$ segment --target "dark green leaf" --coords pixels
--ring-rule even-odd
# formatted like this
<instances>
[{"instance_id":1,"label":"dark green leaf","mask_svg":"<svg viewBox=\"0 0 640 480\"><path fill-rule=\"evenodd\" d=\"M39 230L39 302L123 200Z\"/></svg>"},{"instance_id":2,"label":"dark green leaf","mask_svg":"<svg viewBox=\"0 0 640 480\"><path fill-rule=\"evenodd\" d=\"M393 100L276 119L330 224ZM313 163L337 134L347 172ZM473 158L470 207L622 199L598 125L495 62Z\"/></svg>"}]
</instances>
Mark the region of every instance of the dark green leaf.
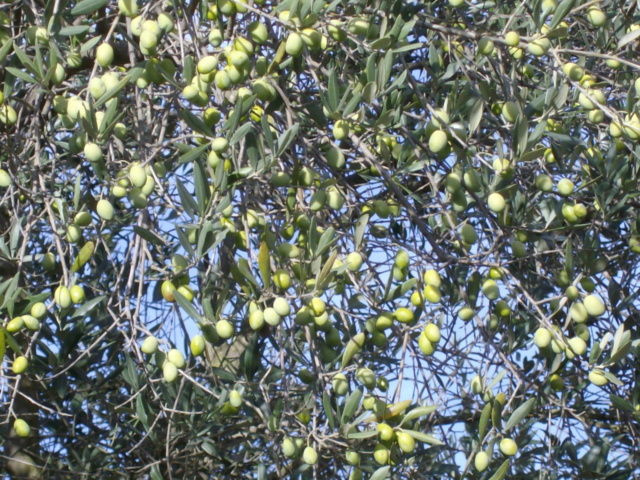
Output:
<instances>
[{"instance_id":1,"label":"dark green leaf","mask_svg":"<svg viewBox=\"0 0 640 480\"><path fill-rule=\"evenodd\" d=\"M382 480L387 478L389 474L391 466L385 466L377 469L369 478L369 480Z\"/></svg>"},{"instance_id":2,"label":"dark green leaf","mask_svg":"<svg viewBox=\"0 0 640 480\"><path fill-rule=\"evenodd\" d=\"M166 241L157 235L157 233L147 228L144 228L134 224L133 228L134 232L138 235L143 239L152 244L161 246L166 245Z\"/></svg>"},{"instance_id":3,"label":"dark green leaf","mask_svg":"<svg viewBox=\"0 0 640 480\"><path fill-rule=\"evenodd\" d=\"M194 185L197 201L198 212L201 217L203 217L207 209L209 202L209 197L210 191L208 187L205 175L199 162L196 160L193 164L193 171Z\"/></svg>"},{"instance_id":4,"label":"dark green leaf","mask_svg":"<svg viewBox=\"0 0 640 480\"><path fill-rule=\"evenodd\" d=\"M502 464L496 472L490 479L491 480L503 480L505 477L509 469L510 463L510 459L506 459Z\"/></svg>"},{"instance_id":5,"label":"dark green leaf","mask_svg":"<svg viewBox=\"0 0 640 480\"><path fill-rule=\"evenodd\" d=\"M529 415L535 404L536 400L535 398L530 398L516 409L511 415L504 428L504 432L507 432L517 425L524 419Z\"/></svg>"},{"instance_id":6,"label":"dark green leaf","mask_svg":"<svg viewBox=\"0 0 640 480\"><path fill-rule=\"evenodd\" d=\"M479 422L479 441L482 442L486 433L490 418L491 418L492 409L492 405L489 401L485 406L482 411Z\"/></svg>"},{"instance_id":7,"label":"dark green leaf","mask_svg":"<svg viewBox=\"0 0 640 480\"><path fill-rule=\"evenodd\" d=\"M277 158L284 153L284 152L296 137L299 129L299 124L297 123L288 128L277 140L278 146L275 156Z\"/></svg>"},{"instance_id":8,"label":"dark green leaf","mask_svg":"<svg viewBox=\"0 0 640 480\"><path fill-rule=\"evenodd\" d=\"M363 395L363 392L361 388L357 388L359 389L354 390L346 401L342 414L340 423L343 425L349 422L358 409Z\"/></svg>"},{"instance_id":9,"label":"dark green leaf","mask_svg":"<svg viewBox=\"0 0 640 480\"><path fill-rule=\"evenodd\" d=\"M179 161L180 164L192 162L198 158L209 148L209 144L205 144L191 149L187 152L180 156Z\"/></svg>"},{"instance_id":10,"label":"dark green leaf","mask_svg":"<svg viewBox=\"0 0 640 480\"><path fill-rule=\"evenodd\" d=\"M84 15L92 13L101 8L106 6L109 0L83 0L78 3L71 9L70 13L75 16Z\"/></svg>"},{"instance_id":11,"label":"dark green leaf","mask_svg":"<svg viewBox=\"0 0 640 480\"><path fill-rule=\"evenodd\" d=\"M187 300L177 289L174 293L175 299L178 305L194 320L201 323L204 322L204 319L196 309L192 303Z\"/></svg>"},{"instance_id":12,"label":"dark green leaf","mask_svg":"<svg viewBox=\"0 0 640 480\"><path fill-rule=\"evenodd\" d=\"M76 309L71 318L75 318L82 317L87 315L98 305L108 297L106 295L102 295L94 298L83 303L80 307Z\"/></svg>"},{"instance_id":13,"label":"dark green leaf","mask_svg":"<svg viewBox=\"0 0 640 480\"><path fill-rule=\"evenodd\" d=\"M198 210L198 205L194 199L194 196L190 193L189 193L184 185L180 180L176 178L175 180L178 191L182 204L182 206L189 215L193 218Z\"/></svg>"},{"instance_id":14,"label":"dark green leaf","mask_svg":"<svg viewBox=\"0 0 640 480\"><path fill-rule=\"evenodd\" d=\"M331 403L331 399L328 392L324 390L322 400L324 412L326 416L330 426L333 431L336 427L336 421Z\"/></svg>"}]
</instances>

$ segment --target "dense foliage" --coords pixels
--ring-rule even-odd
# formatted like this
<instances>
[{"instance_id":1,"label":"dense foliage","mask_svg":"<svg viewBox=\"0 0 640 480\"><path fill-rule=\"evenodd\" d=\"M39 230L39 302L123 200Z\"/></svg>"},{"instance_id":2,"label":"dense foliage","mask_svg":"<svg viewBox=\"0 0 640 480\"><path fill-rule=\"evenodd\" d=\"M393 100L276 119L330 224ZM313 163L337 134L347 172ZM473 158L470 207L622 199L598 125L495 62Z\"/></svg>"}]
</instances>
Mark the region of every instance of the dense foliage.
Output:
<instances>
[{"instance_id":1,"label":"dense foliage","mask_svg":"<svg viewBox=\"0 0 640 480\"><path fill-rule=\"evenodd\" d=\"M520 2L349 0L259 0L37 1L0 4L0 357L4 374L0 378L0 469L10 478L258 478L628 479L638 475L638 292L640 137L639 76L640 9L636 1L545 1Z\"/></svg>"}]
</instances>

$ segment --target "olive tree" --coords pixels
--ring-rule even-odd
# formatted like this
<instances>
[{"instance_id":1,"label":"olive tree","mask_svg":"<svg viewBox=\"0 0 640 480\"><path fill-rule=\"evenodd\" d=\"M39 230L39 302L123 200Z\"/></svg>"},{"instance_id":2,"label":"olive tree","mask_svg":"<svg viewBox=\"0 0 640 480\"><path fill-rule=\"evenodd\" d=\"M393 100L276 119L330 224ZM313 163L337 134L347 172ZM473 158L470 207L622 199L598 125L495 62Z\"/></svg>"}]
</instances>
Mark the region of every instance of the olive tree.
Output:
<instances>
[{"instance_id":1,"label":"olive tree","mask_svg":"<svg viewBox=\"0 0 640 480\"><path fill-rule=\"evenodd\" d=\"M287 478L626 479L638 476L638 293L640 138L638 42L640 38L640 12L635 1L535 0L531 2L424 1L218 0L90 0L34 1L0 5L0 335L1 469L7 478L258 478Z\"/></svg>"}]
</instances>

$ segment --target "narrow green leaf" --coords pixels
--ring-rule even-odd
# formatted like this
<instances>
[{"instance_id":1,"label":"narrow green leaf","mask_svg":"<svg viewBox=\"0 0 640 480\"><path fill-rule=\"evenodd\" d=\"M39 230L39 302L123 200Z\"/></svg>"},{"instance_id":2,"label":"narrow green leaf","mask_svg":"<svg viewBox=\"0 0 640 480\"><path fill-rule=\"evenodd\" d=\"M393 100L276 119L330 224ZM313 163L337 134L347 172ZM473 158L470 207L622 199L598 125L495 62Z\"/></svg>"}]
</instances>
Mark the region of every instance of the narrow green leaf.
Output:
<instances>
[{"instance_id":1,"label":"narrow green leaf","mask_svg":"<svg viewBox=\"0 0 640 480\"><path fill-rule=\"evenodd\" d=\"M340 421L341 425L348 423L356 412L360 405L363 394L362 388L357 388L359 389L354 390L346 401L345 404Z\"/></svg>"},{"instance_id":2,"label":"narrow green leaf","mask_svg":"<svg viewBox=\"0 0 640 480\"><path fill-rule=\"evenodd\" d=\"M32 73L35 74L37 73L37 69L32 60L25 51L20 48L17 44L14 44L14 51L16 55L24 67Z\"/></svg>"},{"instance_id":3,"label":"narrow green leaf","mask_svg":"<svg viewBox=\"0 0 640 480\"><path fill-rule=\"evenodd\" d=\"M271 131L271 127L269 123L266 115L263 115L260 120L261 128L260 130L270 152L273 153L275 150L275 144L272 132Z\"/></svg>"},{"instance_id":4,"label":"narrow green leaf","mask_svg":"<svg viewBox=\"0 0 640 480\"><path fill-rule=\"evenodd\" d=\"M284 153L284 152L295 138L298 132L300 124L296 123L289 128L281 135L279 137L277 141L278 145L277 151L275 157L277 158Z\"/></svg>"},{"instance_id":5,"label":"narrow green leaf","mask_svg":"<svg viewBox=\"0 0 640 480\"><path fill-rule=\"evenodd\" d=\"M331 271L337 257L337 250L333 250L330 256L324 264L316 279L316 284L318 289L324 289L330 281L331 277Z\"/></svg>"},{"instance_id":6,"label":"narrow green leaf","mask_svg":"<svg viewBox=\"0 0 640 480\"><path fill-rule=\"evenodd\" d=\"M122 375L126 382L135 390L139 389L138 374L135 365L131 358L129 354L125 354L125 365L122 371Z\"/></svg>"},{"instance_id":7,"label":"narrow green leaf","mask_svg":"<svg viewBox=\"0 0 640 480\"><path fill-rule=\"evenodd\" d=\"M622 343L625 332L624 325L624 323L620 324L615 333L612 346L611 353L612 356L616 354Z\"/></svg>"},{"instance_id":8,"label":"narrow green leaf","mask_svg":"<svg viewBox=\"0 0 640 480\"><path fill-rule=\"evenodd\" d=\"M195 115L187 109L179 109L179 114L191 129L192 129L196 132L206 136L210 136L212 134L212 130L209 126L205 124L203 120Z\"/></svg>"},{"instance_id":9,"label":"narrow green leaf","mask_svg":"<svg viewBox=\"0 0 640 480\"><path fill-rule=\"evenodd\" d=\"M82 45L80 49L80 53L83 54L88 52L97 46L102 40L102 36L98 35L89 39L89 40Z\"/></svg>"},{"instance_id":10,"label":"narrow green leaf","mask_svg":"<svg viewBox=\"0 0 640 480\"><path fill-rule=\"evenodd\" d=\"M209 201L209 195L210 191L207 184L205 175L202 167L198 161L193 162L193 171L194 185L197 201L198 212L201 218L203 217L207 209Z\"/></svg>"},{"instance_id":11,"label":"narrow green leaf","mask_svg":"<svg viewBox=\"0 0 640 480\"><path fill-rule=\"evenodd\" d=\"M364 234L370 215L366 213L360 216L356 222L355 226L354 237L354 244L355 250L358 250L362 242Z\"/></svg>"},{"instance_id":12,"label":"narrow green leaf","mask_svg":"<svg viewBox=\"0 0 640 480\"><path fill-rule=\"evenodd\" d=\"M175 299L178 305L193 319L198 322L204 322L203 318L196 309L193 304L186 299L177 289L174 293Z\"/></svg>"},{"instance_id":13,"label":"narrow green leaf","mask_svg":"<svg viewBox=\"0 0 640 480\"><path fill-rule=\"evenodd\" d=\"M412 436L416 440L432 445L443 445L443 442L436 438L431 435L416 431L412 430L402 430Z\"/></svg>"},{"instance_id":14,"label":"narrow green leaf","mask_svg":"<svg viewBox=\"0 0 640 480\"><path fill-rule=\"evenodd\" d=\"M63 27L59 30L58 35L63 36L71 36L80 35L89 31L92 28L88 25L78 25L74 26Z\"/></svg>"},{"instance_id":15,"label":"narrow green leaf","mask_svg":"<svg viewBox=\"0 0 640 480\"><path fill-rule=\"evenodd\" d=\"M195 214L198 209L198 206L192 194L188 192L188 191L182 182L177 178L175 180L178 191L183 207L189 216L193 218Z\"/></svg>"},{"instance_id":16,"label":"narrow green leaf","mask_svg":"<svg viewBox=\"0 0 640 480\"><path fill-rule=\"evenodd\" d=\"M153 231L146 228L141 227L135 224L133 227L134 232L146 241L152 244L160 246L166 245L166 241L162 238L158 236L156 232Z\"/></svg>"},{"instance_id":17,"label":"narrow green leaf","mask_svg":"<svg viewBox=\"0 0 640 480\"><path fill-rule=\"evenodd\" d=\"M494 400L492 410L492 420L493 426L496 430L500 431L502 428L502 413L503 407L502 403L497 400Z\"/></svg>"},{"instance_id":18,"label":"narrow green leaf","mask_svg":"<svg viewBox=\"0 0 640 480\"><path fill-rule=\"evenodd\" d=\"M191 162L198 158L210 147L209 144L204 144L190 150L179 157L179 163L182 164Z\"/></svg>"},{"instance_id":19,"label":"narrow green leaf","mask_svg":"<svg viewBox=\"0 0 640 480\"><path fill-rule=\"evenodd\" d=\"M241 141L247 134L253 130L253 126L251 122L247 122L237 129L229 141L229 145L234 145Z\"/></svg>"},{"instance_id":20,"label":"narrow green leaf","mask_svg":"<svg viewBox=\"0 0 640 480\"><path fill-rule=\"evenodd\" d=\"M604 376L612 383L618 386L623 386L624 384L621 380L616 377L615 375L608 371L603 371Z\"/></svg>"},{"instance_id":21,"label":"narrow green leaf","mask_svg":"<svg viewBox=\"0 0 640 480\"><path fill-rule=\"evenodd\" d=\"M482 410L479 422L479 439L480 443L484 439L492 412L492 405L489 401Z\"/></svg>"},{"instance_id":22,"label":"narrow green leaf","mask_svg":"<svg viewBox=\"0 0 640 480\"><path fill-rule=\"evenodd\" d=\"M108 90L94 104L96 108L100 107L111 99L117 96L132 79L131 75L127 75L121 79L118 83Z\"/></svg>"},{"instance_id":23,"label":"narrow green leaf","mask_svg":"<svg viewBox=\"0 0 640 480\"><path fill-rule=\"evenodd\" d=\"M629 337L628 339L622 341L622 343L614 354L613 352L608 363L612 365L615 364L627 356L631 348L632 343L630 337L630 332L625 332L625 336L628 335Z\"/></svg>"},{"instance_id":24,"label":"narrow green leaf","mask_svg":"<svg viewBox=\"0 0 640 480\"><path fill-rule=\"evenodd\" d=\"M510 464L510 459L506 459L499 468L496 472L490 479L491 480L503 480L505 477L508 471Z\"/></svg>"},{"instance_id":25,"label":"narrow green leaf","mask_svg":"<svg viewBox=\"0 0 640 480\"><path fill-rule=\"evenodd\" d=\"M331 403L330 397L327 391L324 390L322 400L324 411L330 426L333 431L336 427L336 421Z\"/></svg>"},{"instance_id":26,"label":"narrow green leaf","mask_svg":"<svg viewBox=\"0 0 640 480\"><path fill-rule=\"evenodd\" d=\"M2 364L4 357L4 356L6 349L5 340L4 329L0 329L0 364Z\"/></svg>"},{"instance_id":27,"label":"narrow green leaf","mask_svg":"<svg viewBox=\"0 0 640 480\"><path fill-rule=\"evenodd\" d=\"M12 334L7 331L4 327L0 327L0 331L2 331L5 344L5 350L7 345L17 355L22 355L22 351L18 343L14 339Z\"/></svg>"},{"instance_id":28,"label":"narrow green leaf","mask_svg":"<svg viewBox=\"0 0 640 480\"><path fill-rule=\"evenodd\" d=\"M83 0L78 3L71 9L70 13L75 16L84 15L92 13L97 10L107 5L108 0Z\"/></svg>"},{"instance_id":29,"label":"narrow green leaf","mask_svg":"<svg viewBox=\"0 0 640 480\"><path fill-rule=\"evenodd\" d=\"M575 0L563 0L557 7L553 18L549 26L550 29L553 29L559 25L569 13L575 4Z\"/></svg>"},{"instance_id":30,"label":"narrow green leaf","mask_svg":"<svg viewBox=\"0 0 640 480\"><path fill-rule=\"evenodd\" d=\"M11 41L5 41L1 48L0 49L0 62L3 62L13 47L13 45Z\"/></svg>"},{"instance_id":31,"label":"narrow green leaf","mask_svg":"<svg viewBox=\"0 0 640 480\"><path fill-rule=\"evenodd\" d=\"M589 356L589 363L591 364L595 364L597 360L598 360L602 353L602 349L598 343L595 343L592 347Z\"/></svg>"},{"instance_id":32,"label":"narrow green leaf","mask_svg":"<svg viewBox=\"0 0 640 480\"><path fill-rule=\"evenodd\" d=\"M147 411L146 412L145 395L137 395L136 404L136 411L138 419L139 419L147 432L149 429L149 425Z\"/></svg>"},{"instance_id":33,"label":"narrow green leaf","mask_svg":"<svg viewBox=\"0 0 640 480\"><path fill-rule=\"evenodd\" d=\"M484 101L482 98L478 98L472 106L469 121L469 132L474 133L477 129L481 122L483 114L484 105Z\"/></svg>"},{"instance_id":34,"label":"narrow green leaf","mask_svg":"<svg viewBox=\"0 0 640 480\"><path fill-rule=\"evenodd\" d=\"M347 438L354 439L363 439L370 438L376 436L378 434L377 430L364 430L366 431L358 432L354 432L348 433Z\"/></svg>"},{"instance_id":35,"label":"narrow green leaf","mask_svg":"<svg viewBox=\"0 0 640 480\"><path fill-rule=\"evenodd\" d=\"M438 406L432 405L434 406L429 406L417 407L413 409L404 416L400 424L400 426L415 419L432 413L437 410Z\"/></svg>"},{"instance_id":36,"label":"narrow green leaf","mask_svg":"<svg viewBox=\"0 0 640 480\"><path fill-rule=\"evenodd\" d=\"M531 398L518 407L511 415L504 428L504 432L507 432L521 422L531 411L535 403L536 399L535 398Z\"/></svg>"},{"instance_id":37,"label":"narrow green leaf","mask_svg":"<svg viewBox=\"0 0 640 480\"><path fill-rule=\"evenodd\" d=\"M503 370L499 372L497 376L492 379L488 384L486 388L491 389L495 386L500 382L507 372L507 371L508 370L504 369Z\"/></svg>"},{"instance_id":38,"label":"narrow green leaf","mask_svg":"<svg viewBox=\"0 0 640 480\"><path fill-rule=\"evenodd\" d=\"M85 316L90 313L93 309L107 298L105 294L92 299L86 302L76 309L71 318L76 318Z\"/></svg>"},{"instance_id":39,"label":"narrow green leaf","mask_svg":"<svg viewBox=\"0 0 640 480\"><path fill-rule=\"evenodd\" d=\"M36 84L40 83L35 78L24 72L23 71L13 67L5 67L6 71L7 71L16 77L20 79L29 83Z\"/></svg>"},{"instance_id":40,"label":"narrow green leaf","mask_svg":"<svg viewBox=\"0 0 640 480\"><path fill-rule=\"evenodd\" d=\"M624 399L620 397L610 393L610 400L613 406L618 409L623 411L630 412L635 412L635 409L631 403Z\"/></svg>"},{"instance_id":41,"label":"narrow green leaf","mask_svg":"<svg viewBox=\"0 0 640 480\"><path fill-rule=\"evenodd\" d=\"M18 273L12 278L8 284L4 294L4 301L0 307L0 309L7 308L10 304L13 305L13 301L15 294L18 290L18 285L20 274Z\"/></svg>"},{"instance_id":42,"label":"narrow green leaf","mask_svg":"<svg viewBox=\"0 0 640 480\"><path fill-rule=\"evenodd\" d=\"M389 466L385 466L377 469L369 478L369 480L382 480L387 478L391 467Z\"/></svg>"},{"instance_id":43,"label":"narrow green leaf","mask_svg":"<svg viewBox=\"0 0 640 480\"><path fill-rule=\"evenodd\" d=\"M330 247L332 243L336 240L335 235L335 231L332 227L328 227L323 233L318 242L316 251L315 252L315 256L319 256L323 255L326 250Z\"/></svg>"},{"instance_id":44,"label":"narrow green leaf","mask_svg":"<svg viewBox=\"0 0 640 480\"><path fill-rule=\"evenodd\" d=\"M328 87L328 95L327 99L330 112L331 113L335 112L338 106L339 98L339 93L340 89L338 83L336 71L333 69L329 72Z\"/></svg>"},{"instance_id":45,"label":"narrow green leaf","mask_svg":"<svg viewBox=\"0 0 640 480\"><path fill-rule=\"evenodd\" d=\"M248 261L244 258L239 258L237 262L238 268L240 272L244 277L247 280L257 288L259 289L260 285L252 273Z\"/></svg>"}]
</instances>

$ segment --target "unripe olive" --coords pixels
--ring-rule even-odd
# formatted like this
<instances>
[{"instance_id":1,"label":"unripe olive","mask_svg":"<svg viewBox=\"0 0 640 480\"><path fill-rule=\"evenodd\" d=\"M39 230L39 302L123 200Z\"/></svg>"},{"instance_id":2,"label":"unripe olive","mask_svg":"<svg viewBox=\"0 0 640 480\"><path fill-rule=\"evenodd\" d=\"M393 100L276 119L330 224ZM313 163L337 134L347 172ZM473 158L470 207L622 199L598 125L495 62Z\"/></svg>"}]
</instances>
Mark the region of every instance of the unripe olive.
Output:
<instances>
[{"instance_id":1,"label":"unripe olive","mask_svg":"<svg viewBox=\"0 0 640 480\"><path fill-rule=\"evenodd\" d=\"M170 302L176 301L175 300L175 296L174 292L176 291L176 287L175 286L171 281L167 280L165 280L162 284L161 288L161 292L164 299Z\"/></svg>"},{"instance_id":2,"label":"unripe olive","mask_svg":"<svg viewBox=\"0 0 640 480\"><path fill-rule=\"evenodd\" d=\"M336 395L340 396L344 396L348 392L349 384L347 379L344 374L339 373L334 376L332 380L332 387Z\"/></svg>"},{"instance_id":3,"label":"unripe olive","mask_svg":"<svg viewBox=\"0 0 640 480\"><path fill-rule=\"evenodd\" d=\"M595 27L601 27L606 23L607 19L607 15L603 11L598 8L594 6L589 8L587 14L587 18L591 24Z\"/></svg>"},{"instance_id":4,"label":"unripe olive","mask_svg":"<svg viewBox=\"0 0 640 480\"><path fill-rule=\"evenodd\" d=\"M589 373L588 378L590 382L597 386L603 386L607 384L608 380L604 374L605 373L601 370L597 369L593 370Z\"/></svg>"},{"instance_id":5,"label":"unripe olive","mask_svg":"<svg viewBox=\"0 0 640 480\"><path fill-rule=\"evenodd\" d=\"M516 454L518 448L516 442L509 438L505 438L501 440L500 445L500 449L503 454L507 456L512 456Z\"/></svg>"},{"instance_id":6,"label":"unripe olive","mask_svg":"<svg viewBox=\"0 0 640 480\"><path fill-rule=\"evenodd\" d=\"M309 446L304 449L302 458L305 463L310 465L314 465L317 463L318 459L318 455L316 451L313 447Z\"/></svg>"},{"instance_id":7,"label":"unripe olive","mask_svg":"<svg viewBox=\"0 0 640 480\"><path fill-rule=\"evenodd\" d=\"M166 383L173 383L177 379L178 375L178 370L176 365L168 361L164 363L163 368L163 377Z\"/></svg>"},{"instance_id":8,"label":"unripe olive","mask_svg":"<svg viewBox=\"0 0 640 480\"><path fill-rule=\"evenodd\" d=\"M234 334L234 327L232 323L227 320L222 319L218 321L216 325L216 331L220 338L225 339L225 340L231 338Z\"/></svg>"},{"instance_id":9,"label":"unripe olive","mask_svg":"<svg viewBox=\"0 0 640 480\"><path fill-rule=\"evenodd\" d=\"M62 285L56 289L54 296L55 302L61 307L59 308L65 309L70 307L72 303L71 297L69 289L66 286Z\"/></svg>"},{"instance_id":10,"label":"unripe olive","mask_svg":"<svg viewBox=\"0 0 640 480\"><path fill-rule=\"evenodd\" d=\"M149 355L155 354L158 349L158 339L153 336L148 336L143 342L141 346L141 351L146 354Z\"/></svg>"},{"instance_id":11,"label":"unripe olive","mask_svg":"<svg viewBox=\"0 0 640 480\"><path fill-rule=\"evenodd\" d=\"M519 45L520 41L520 37L518 33L514 31L510 31L506 33L505 38L505 42L510 46L515 47Z\"/></svg>"},{"instance_id":12,"label":"unripe olive","mask_svg":"<svg viewBox=\"0 0 640 480\"><path fill-rule=\"evenodd\" d=\"M550 48L551 44L549 39L545 37L541 37L531 41L527 46L528 51L533 55L539 57L545 55Z\"/></svg>"},{"instance_id":13,"label":"unripe olive","mask_svg":"<svg viewBox=\"0 0 640 480\"><path fill-rule=\"evenodd\" d=\"M178 350L174 348L169 351L167 355L167 360L173 364L180 369L184 368L186 364L186 361L183 354Z\"/></svg>"},{"instance_id":14,"label":"unripe olive","mask_svg":"<svg viewBox=\"0 0 640 480\"><path fill-rule=\"evenodd\" d=\"M282 453L287 457L292 458L296 456L298 452L298 451L294 442L290 437L285 437L283 440L281 447L282 449Z\"/></svg>"},{"instance_id":15,"label":"unripe olive","mask_svg":"<svg viewBox=\"0 0 640 480\"><path fill-rule=\"evenodd\" d=\"M490 194L487 198L487 204L490 210L494 212L499 213L504 210L506 206L506 202L503 196L499 192L495 192Z\"/></svg>"},{"instance_id":16,"label":"unripe olive","mask_svg":"<svg viewBox=\"0 0 640 480\"><path fill-rule=\"evenodd\" d=\"M287 54L293 57L300 55L303 51L304 43L301 37L298 33L293 32L288 35L285 44L285 50Z\"/></svg>"},{"instance_id":17,"label":"unripe olive","mask_svg":"<svg viewBox=\"0 0 640 480\"><path fill-rule=\"evenodd\" d=\"M333 135L336 140L342 140L346 138L349 134L350 129L349 125L347 121L341 119L336 121L332 129Z\"/></svg>"},{"instance_id":18,"label":"unripe olive","mask_svg":"<svg viewBox=\"0 0 640 480\"><path fill-rule=\"evenodd\" d=\"M97 202L96 209L97 214L105 221L111 221L114 217L114 208L110 201L106 199L102 199Z\"/></svg>"},{"instance_id":19,"label":"unripe olive","mask_svg":"<svg viewBox=\"0 0 640 480\"><path fill-rule=\"evenodd\" d=\"M14 422L13 426L14 430L18 436L24 438L29 436L30 434L30 428L27 422L21 419L16 419Z\"/></svg>"},{"instance_id":20,"label":"unripe olive","mask_svg":"<svg viewBox=\"0 0 640 480\"><path fill-rule=\"evenodd\" d=\"M485 451L481 451L476 454L474 461L475 468L480 472L483 472L488 466L490 462L490 459L488 455Z\"/></svg>"},{"instance_id":21,"label":"unripe olive","mask_svg":"<svg viewBox=\"0 0 640 480\"><path fill-rule=\"evenodd\" d=\"M533 339L534 344L540 348L546 348L550 344L552 339L551 334L549 330L541 326L536 332Z\"/></svg>"},{"instance_id":22,"label":"unripe olive","mask_svg":"<svg viewBox=\"0 0 640 480\"><path fill-rule=\"evenodd\" d=\"M281 316L276 312L274 308L270 307L269 307L265 309L263 313L263 317L265 322L272 326L276 326L280 324L281 322Z\"/></svg>"},{"instance_id":23,"label":"unripe olive","mask_svg":"<svg viewBox=\"0 0 640 480\"><path fill-rule=\"evenodd\" d=\"M28 367L29 363L27 358L23 356L19 356L14 359L12 366L12 369L14 373L14 374L18 375L24 373Z\"/></svg>"},{"instance_id":24,"label":"unripe olive","mask_svg":"<svg viewBox=\"0 0 640 480\"><path fill-rule=\"evenodd\" d=\"M486 279L482 286L482 292L488 299L492 300L496 300L500 295L499 287L496 282L492 279Z\"/></svg>"},{"instance_id":25,"label":"unripe olive","mask_svg":"<svg viewBox=\"0 0 640 480\"><path fill-rule=\"evenodd\" d=\"M377 444L374 448L374 460L380 465L385 465L389 463L390 452L388 448L383 444Z\"/></svg>"},{"instance_id":26,"label":"unripe olive","mask_svg":"<svg viewBox=\"0 0 640 480\"><path fill-rule=\"evenodd\" d=\"M132 185L139 188L144 186L147 180L147 176L145 168L138 163L135 163L131 165L129 172L129 177L131 181Z\"/></svg>"},{"instance_id":27,"label":"unripe olive","mask_svg":"<svg viewBox=\"0 0 640 480\"><path fill-rule=\"evenodd\" d=\"M11 178L7 171L3 169L0 169L0 187L5 188L9 187L11 184Z\"/></svg>"},{"instance_id":28,"label":"unripe olive","mask_svg":"<svg viewBox=\"0 0 640 480\"><path fill-rule=\"evenodd\" d=\"M108 43L103 43L97 47L96 52L96 60L101 67L106 68L110 66L113 61L114 57L114 51L112 46Z\"/></svg>"},{"instance_id":29,"label":"unripe olive","mask_svg":"<svg viewBox=\"0 0 640 480\"><path fill-rule=\"evenodd\" d=\"M439 327L433 323L428 323L422 333L432 344L436 344L440 341L441 337L441 333Z\"/></svg>"},{"instance_id":30,"label":"unripe olive","mask_svg":"<svg viewBox=\"0 0 640 480\"><path fill-rule=\"evenodd\" d=\"M38 303L33 304L30 310L30 314L37 319L41 319L46 316L47 312L47 308L45 304L41 302L36 302Z\"/></svg>"},{"instance_id":31,"label":"unripe olive","mask_svg":"<svg viewBox=\"0 0 640 480\"><path fill-rule=\"evenodd\" d=\"M426 356L431 356L435 351L435 347L427 338L427 337L421 334L418 339L418 345L421 352Z\"/></svg>"},{"instance_id":32,"label":"unripe olive","mask_svg":"<svg viewBox=\"0 0 640 480\"><path fill-rule=\"evenodd\" d=\"M84 302L86 298L84 290L80 285L75 285L73 286L72 286L70 290L69 289L71 299L74 304L80 304Z\"/></svg>"},{"instance_id":33,"label":"unripe olive","mask_svg":"<svg viewBox=\"0 0 640 480\"><path fill-rule=\"evenodd\" d=\"M403 452L408 454L412 453L415 449L415 439L408 433L400 431L396 434L398 445Z\"/></svg>"},{"instance_id":34,"label":"unripe olive","mask_svg":"<svg viewBox=\"0 0 640 480\"><path fill-rule=\"evenodd\" d=\"M603 303L597 296L593 295L587 295L583 301L585 308L589 315L596 317L602 316L605 313L606 309Z\"/></svg>"},{"instance_id":35,"label":"unripe olive","mask_svg":"<svg viewBox=\"0 0 640 480\"><path fill-rule=\"evenodd\" d=\"M442 130L436 130L430 135L428 144L429 148L433 153L438 154L445 151L448 146L448 135L446 131Z\"/></svg>"}]
</instances>

